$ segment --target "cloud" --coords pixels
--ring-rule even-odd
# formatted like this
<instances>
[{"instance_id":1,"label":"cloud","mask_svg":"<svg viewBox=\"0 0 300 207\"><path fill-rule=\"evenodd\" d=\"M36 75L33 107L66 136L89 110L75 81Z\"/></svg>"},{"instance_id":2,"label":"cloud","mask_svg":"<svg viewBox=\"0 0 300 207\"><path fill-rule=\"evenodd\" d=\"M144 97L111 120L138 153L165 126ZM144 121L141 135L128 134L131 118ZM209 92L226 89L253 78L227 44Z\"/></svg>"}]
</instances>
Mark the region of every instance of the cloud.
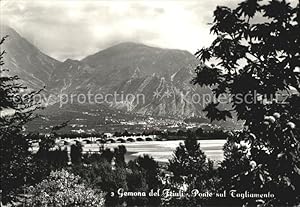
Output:
<instances>
[{"instance_id":1,"label":"cloud","mask_svg":"<svg viewBox=\"0 0 300 207\"><path fill-rule=\"evenodd\" d=\"M125 1L87 0L33 0L29 1L21 0L2 0L1 5L0 20L18 31L19 33L38 47L44 52L59 60L63 60L67 58L79 59L120 42L127 41L132 41L139 42L153 46L181 49L187 50L193 53L198 49L211 43L213 36L209 34L209 27L208 23L212 22L213 11L217 5L224 5L231 6L238 3L240 0L209 0L205 1L193 0L186 1L180 0L173 1L167 0L161 1L155 0L133 1L129 0Z\"/></svg>"}]
</instances>

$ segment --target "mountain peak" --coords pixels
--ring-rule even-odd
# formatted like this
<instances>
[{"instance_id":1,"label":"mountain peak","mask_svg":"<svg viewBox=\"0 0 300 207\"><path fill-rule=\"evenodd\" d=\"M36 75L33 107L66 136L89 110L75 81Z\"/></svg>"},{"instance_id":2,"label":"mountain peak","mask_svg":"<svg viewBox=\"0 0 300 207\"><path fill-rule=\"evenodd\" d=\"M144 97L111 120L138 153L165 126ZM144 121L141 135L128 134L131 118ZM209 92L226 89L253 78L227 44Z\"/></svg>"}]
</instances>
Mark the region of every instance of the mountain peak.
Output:
<instances>
[{"instance_id":1,"label":"mountain peak","mask_svg":"<svg viewBox=\"0 0 300 207\"><path fill-rule=\"evenodd\" d=\"M75 63L79 63L80 61L68 58L63 62L66 63L70 63L68 64Z\"/></svg>"},{"instance_id":2,"label":"mountain peak","mask_svg":"<svg viewBox=\"0 0 300 207\"><path fill-rule=\"evenodd\" d=\"M127 50L133 49L144 48L151 48L151 47L142 43L134 42L130 42L130 41L128 42L122 42L114 45L108 48L104 49L105 50L112 49Z\"/></svg>"},{"instance_id":3,"label":"mountain peak","mask_svg":"<svg viewBox=\"0 0 300 207\"><path fill-rule=\"evenodd\" d=\"M8 35L9 37L9 39L21 38L21 37L16 30L15 30L7 25L1 24L0 27L0 33L1 37L5 37L3 36Z\"/></svg>"},{"instance_id":4,"label":"mountain peak","mask_svg":"<svg viewBox=\"0 0 300 207\"><path fill-rule=\"evenodd\" d=\"M40 88L46 85L54 69L59 62L56 60L48 56L42 52L30 42L24 38L16 31L12 28L6 25L0 25L1 29L1 36L8 35L7 41L4 42L3 46L3 50L5 50L6 54L4 57L4 61L11 75L17 75L22 78L22 82L27 82L27 87L36 89ZM2 44L1 49L2 51Z\"/></svg>"},{"instance_id":5,"label":"mountain peak","mask_svg":"<svg viewBox=\"0 0 300 207\"><path fill-rule=\"evenodd\" d=\"M115 45L113 46L135 46L142 45L147 46L145 45L144 44L135 42L128 41L126 42L122 42Z\"/></svg>"}]
</instances>

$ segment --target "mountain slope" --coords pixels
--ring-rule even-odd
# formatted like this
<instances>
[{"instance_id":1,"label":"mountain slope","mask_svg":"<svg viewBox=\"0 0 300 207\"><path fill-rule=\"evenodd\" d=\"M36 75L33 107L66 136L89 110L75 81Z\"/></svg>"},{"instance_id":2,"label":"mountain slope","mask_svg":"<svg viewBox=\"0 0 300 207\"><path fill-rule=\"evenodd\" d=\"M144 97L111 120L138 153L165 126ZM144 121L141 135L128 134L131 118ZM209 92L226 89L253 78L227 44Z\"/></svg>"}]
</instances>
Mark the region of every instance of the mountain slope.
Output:
<instances>
[{"instance_id":1,"label":"mountain slope","mask_svg":"<svg viewBox=\"0 0 300 207\"><path fill-rule=\"evenodd\" d=\"M6 67L10 69L10 73L18 75L27 86L35 89L47 86L47 93L53 95L65 94L69 96L73 94L85 94L90 93L94 95L99 94L103 95L122 94L126 97L121 100L112 99L103 103L112 109L124 111L142 115L163 116L182 118L194 116L203 116L202 110L204 107L201 101L195 101L193 97L205 94L211 94L210 88L203 88L192 85L190 82L194 74L193 70L197 63L196 57L187 51L151 47L137 43L127 42L119 44L98 52L85 58L81 61L69 59L63 62L58 61L46 55L12 29L8 27L3 27L6 33L10 35L9 40L4 44L4 48L7 52L5 59ZM87 103L82 105L88 108L89 104ZM132 97L127 100L127 96Z\"/></svg>"},{"instance_id":2,"label":"mountain slope","mask_svg":"<svg viewBox=\"0 0 300 207\"><path fill-rule=\"evenodd\" d=\"M71 92L81 88L88 87L89 83L93 76L94 70L94 69L90 67L86 64L76 60L67 59L67 60L56 65L56 67L52 72L48 85L48 87L51 91L53 93L71 93Z\"/></svg>"},{"instance_id":3,"label":"mountain slope","mask_svg":"<svg viewBox=\"0 0 300 207\"><path fill-rule=\"evenodd\" d=\"M179 69L183 67L188 67L195 63L195 57L190 53L186 51L181 50L177 50L165 49L147 46L143 44L128 42L124 42L126 43L121 43L84 58L82 61L86 63L92 67L96 68L100 71L105 71L124 70L129 69L129 72L134 72L138 67L140 71L140 75L151 75L154 73L160 75L166 76L170 75L175 72Z\"/></svg>"},{"instance_id":4,"label":"mountain slope","mask_svg":"<svg viewBox=\"0 0 300 207\"><path fill-rule=\"evenodd\" d=\"M50 79L53 71L60 62L56 60L43 53L32 44L28 41L20 36L16 31L9 27L1 25L1 36L5 35L9 36L3 45L2 49L6 51L6 55L4 56L5 66L7 68L9 68L9 72L14 75L18 75L21 79L21 80L25 82L27 86L37 89L38 88L42 88L43 86L47 86Z\"/></svg>"},{"instance_id":5,"label":"mountain slope","mask_svg":"<svg viewBox=\"0 0 300 207\"><path fill-rule=\"evenodd\" d=\"M203 90L190 84L193 75L192 71L197 62L194 56L190 53L186 51L166 49L151 47L136 43L126 42L111 47L97 53L84 58L81 62L86 64L95 69L92 74L87 86L81 85L80 91L88 90L93 93L114 94L124 94L124 96L131 96L132 100L123 99L122 101L118 100L110 104L111 107L145 115L169 116L186 117L198 115L202 115L202 106L198 104L194 104L190 97L195 93L202 93ZM157 97L154 95L158 93Z\"/></svg>"}]
</instances>

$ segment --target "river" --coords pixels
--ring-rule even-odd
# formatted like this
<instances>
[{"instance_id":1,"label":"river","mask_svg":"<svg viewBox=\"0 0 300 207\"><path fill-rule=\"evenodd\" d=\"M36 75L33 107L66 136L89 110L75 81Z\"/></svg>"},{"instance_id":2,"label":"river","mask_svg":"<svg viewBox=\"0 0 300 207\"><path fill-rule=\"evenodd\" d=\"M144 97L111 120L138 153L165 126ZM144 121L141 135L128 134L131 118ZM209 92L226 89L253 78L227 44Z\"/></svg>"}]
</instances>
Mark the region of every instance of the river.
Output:
<instances>
[{"instance_id":1,"label":"river","mask_svg":"<svg viewBox=\"0 0 300 207\"><path fill-rule=\"evenodd\" d=\"M172 158L173 153L176 148L181 141L183 144L183 140L172 140L170 141L147 141L141 142L119 143L112 143L104 144L104 148L114 148L119 145L123 145L126 147L127 151L126 157L126 161L131 160L143 154L147 154L153 157L156 161L161 162L168 162L168 159ZM227 140L199 140L201 150L203 150L207 157L217 162L223 160L223 146ZM99 145L95 144L85 144L83 148L83 152L94 151L99 151Z\"/></svg>"}]
</instances>

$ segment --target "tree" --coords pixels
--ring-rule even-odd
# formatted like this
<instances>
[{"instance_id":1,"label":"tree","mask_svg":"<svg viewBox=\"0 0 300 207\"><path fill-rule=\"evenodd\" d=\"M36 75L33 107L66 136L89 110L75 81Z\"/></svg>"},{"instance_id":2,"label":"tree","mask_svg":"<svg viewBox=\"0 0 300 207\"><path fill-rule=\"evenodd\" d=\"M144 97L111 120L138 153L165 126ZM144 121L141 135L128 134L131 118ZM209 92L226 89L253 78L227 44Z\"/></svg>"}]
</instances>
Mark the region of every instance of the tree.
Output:
<instances>
[{"instance_id":1,"label":"tree","mask_svg":"<svg viewBox=\"0 0 300 207\"><path fill-rule=\"evenodd\" d=\"M59 171L54 171L44 180L42 182L28 188L28 192L30 197L26 202L27 206L76 206L97 207L104 206L105 199L104 198L104 194L101 192L97 192L92 189L87 187L80 181L80 177L73 174L65 170Z\"/></svg>"},{"instance_id":2,"label":"tree","mask_svg":"<svg viewBox=\"0 0 300 207\"><path fill-rule=\"evenodd\" d=\"M159 166L157 162L151 157L149 155L145 155L143 156L139 156L138 158L133 161L138 168L146 173L146 180L148 185L150 189L158 189L159 185L160 185L159 178Z\"/></svg>"},{"instance_id":3,"label":"tree","mask_svg":"<svg viewBox=\"0 0 300 207\"><path fill-rule=\"evenodd\" d=\"M200 144L197 141L194 136L190 136L185 140L184 144L180 143L179 147L177 147L171 160L169 160L168 169L172 174L171 181L171 188L173 189L185 191L190 193L193 189L197 189L201 192L205 192L207 191L214 192L217 181L216 176L216 172L213 168L213 162L208 159L204 153L200 148ZM188 197L178 199L176 197L175 199L171 198L168 202L168 205L175 206L192 206L203 205L206 199Z\"/></svg>"},{"instance_id":4,"label":"tree","mask_svg":"<svg viewBox=\"0 0 300 207\"><path fill-rule=\"evenodd\" d=\"M129 170L127 170L126 178L128 189L128 191L133 192L149 192L149 189L146 181L146 177L145 172L140 170L137 166L133 165L129 167ZM129 206L147 206L149 197L148 196L144 197L133 197L135 196L126 198L126 204Z\"/></svg>"},{"instance_id":5,"label":"tree","mask_svg":"<svg viewBox=\"0 0 300 207\"><path fill-rule=\"evenodd\" d=\"M229 170L236 173L227 185L231 188L244 189L262 192L270 191L276 194L275 198L264 199L265 205L296 205L300 203L300 159L299 128L300 112L299 107L300 77L299 72L300 60L299 53L300 49L299 38L300 34L299 25L299 4L295 6L285 1L274 0L264 3L258 0L245 0L233 9L219 5L214 12L214 20L210 31L218 36L212 43L210 47L199 50L196 55L204 63L196 68L196 76L193 80L194 84L213 86L213 91L217 99L221 95L228 95L232 109L222 109L222 102L218 99L206 106L207 117L213 120L224 120L235 115L239 119L245 121L244 130L232 140L225 155L225 160L222 165L223 175L228 176ZM211 61L216 63L209 66L205 64Z\"/></svg>"},{"instance_id":6,"label":"tree","mask_svg":"<svg viewBox=\"0 0 300 207\"><path fill-rule=\"evenodd\" d=\"M148 156L149 155L143 155L145 156L140 156L134 160L129 161L128 163L129 173L127 173L127 181L128 189L135 192L139 191L146 192L150 192L152 189L155 193L156 190L160 189L161 185L161 183L159 179L159 173L160 173L158 164L153 158ZM136 203L133 203L140 200L149 206L159 206L160 204L160 197L151 196L147 196L147 198L137 199L139 198L131 199L134 201L127 201L128 205L132 205Z\"/></svg>"},{"instance_id":7,"label":"tree","mask_svg":"<svg viewBox=\"0 0 300 207\"><path fill-rule=\"evenodd\" d=\"M198 128L195 132L195 133L198 137L202 137L204 134L204 130L202 128Z\"/></svg>"},{"instance_id":8,"label":"tree","mask_svg":"<svg viewBox=\"0 0 300 207\"><path fill-rule=\"evenodd\" d=\"M106 193L105 200L105 204L108 206L116 206L124 202L124 198L119 198L117 194L117 189L123 188L125 192L127 189L126 174L126 170L123 165L117 166L112 166L110 156L111 158L111 153L109 156L110 161L108 161L106 156L93 154L91 155L85 156L81 163L77 165L72 165L72 169L74 174L78 175L87 182L87 184L95 189L102 191Z\"/></svg>"},{"instance_id":9,"label":"tree","mask_svg":"<svg viewBox=\"0 0 300 207\"><path fill-rule=\"evenodd\" d=\"M123 167L126 166L125 157L125 155L127 151L126 147L123 145L121 145L116 148L114 148L114 153L116 167L117 166Z\"/></svg>"},{"instance_id":10,"label":"tree","mask_svg":"<svg viewBox=\"0 0 300 207\"><path fill-rule=\"evenodd\" d=\"M33 96L40 92L28 92L27 88L20 84L18 76L11 76L7 74L8 70L4 68L3 58L6 51L1 51L0 54L0 111L0 149L1 171L1 180L2 202L6 203L13 199L14 195L19 192L22 186L26 183L35 182L34 174L38 168L35 164L32 155L29 150L31 137L23 133L24 126L26 123L34 118L33 112L39 107L34 101ZM2 45L7 37L7 36L0 40L0 45Z\"/></svg>"},{"instance_id":11,"label":"tree","mask_svg":"<svg viewBox=\"0 0 300 207\"><path fill-rule=\"evenodd\" d=\"M43 151L43 154L40 150L35 156L35 158L45 163L41 164L46 168L55 170L56 169L60 169L66 167L68 164L68 159L69 161L68 154L68 153L66 149L62 150L63 149L59 148L58 149L46 151Z\"/></svg>"},{"instance_id":12,"label":"tree","mask_svg":"<svg viewBox=\"0 0 300 207\"><path fill-rule=\"evenodd\" d=\"M75 164L79 164L81 163L82 155L82 146L80 142L76 142L76 144L71 145L71 150L70 155L72 164L77 165Z\"/></svg>"}]
</instances>

